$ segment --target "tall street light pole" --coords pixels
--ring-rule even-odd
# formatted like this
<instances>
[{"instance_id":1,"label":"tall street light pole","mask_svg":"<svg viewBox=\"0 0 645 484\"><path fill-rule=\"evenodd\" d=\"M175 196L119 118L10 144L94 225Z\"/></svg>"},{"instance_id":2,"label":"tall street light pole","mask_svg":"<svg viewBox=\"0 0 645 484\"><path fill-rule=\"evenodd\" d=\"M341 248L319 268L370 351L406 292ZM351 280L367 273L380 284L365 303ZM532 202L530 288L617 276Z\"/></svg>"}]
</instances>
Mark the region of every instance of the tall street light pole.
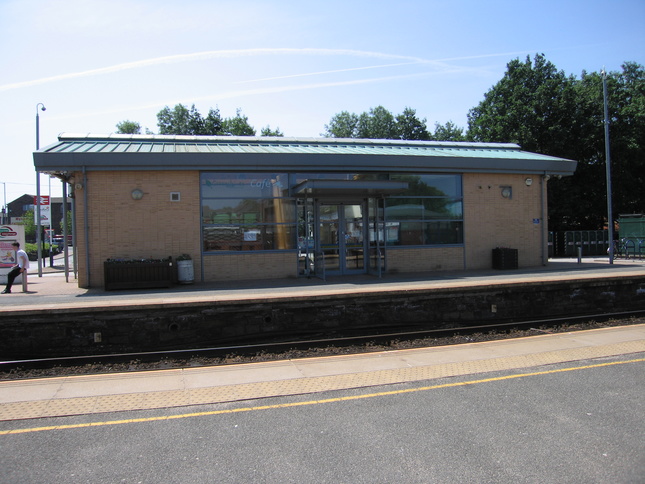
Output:
<instances>
[{"instance_id":1,"label":"tall street light pole","mask_svg":"<svg viewBox=\"0 0 645 484\"><path fill-rule=\"evenodd\" d=\"M613 264L614 256L614 248L613 237L614 227L612 205L612 187L611 182L610 159L609 121L607 93L607 74L604 68L601 72L603 84L604 116L605 151L606 161L606 178L607 200L608 227L609 237L609 264Z\"/></svg>"},{"instance_id":2,"label":"tall street light pole","mask_svg":"<svg viewBox=\"0 0 645 484\"><path fill-rule=\"evenodd\" d=\"M41 205L40 182L40 173L37 169L36 176L36 239L37 247L38 269L38 276L42 278L42 251L41 242L42 244L41 235ZM43 103L38 103L36 107L36 150L39 150L40 145L39 140L39 108L44 112L46 109Z\"/></svg>"},{"instance_id":3,"label":"tall street light pole","mask_svg":"<svg viewBox=\"0 0 645 484\"><path fill-rule=\"evenodd\" d=\"M6 182L0 182L1 183L3 184L4 198L4 202L2 212L2 222L3 224L7 224L8 209L6 199Z\"/></svg>"}]
</instances>

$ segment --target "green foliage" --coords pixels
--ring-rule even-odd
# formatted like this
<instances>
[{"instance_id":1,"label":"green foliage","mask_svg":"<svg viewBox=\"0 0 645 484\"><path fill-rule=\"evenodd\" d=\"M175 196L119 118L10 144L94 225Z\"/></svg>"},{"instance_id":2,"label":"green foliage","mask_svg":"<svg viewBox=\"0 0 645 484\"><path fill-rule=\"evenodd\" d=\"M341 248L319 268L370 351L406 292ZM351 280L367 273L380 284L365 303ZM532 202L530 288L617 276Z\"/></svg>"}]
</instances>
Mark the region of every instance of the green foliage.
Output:
<instances>
[{"instance_id":1,"label":"green foliage","mask_svg":"<svg viewBox=\"0 0 645 484\"><path fill-rule=\"evenodd\" d=\"M466 136L463 131L463 129L455 125L452 121L448 121L443 125L435 122L435 130L431 138L432 139L438 141L466 141Z\"/></svg>"},{"instance_id":2,"label":"green foliage","mask_svg":"<svg viewBox=\"0 0 645 484\"><path fill-rule=\"evenodd\" d=\"M384 139L396 139L399 137L395 119L391 112L387 110L382 106L377 106L376 108L372 108L367 112L362 113L358 118L357 131L357 138Z\"/></svg>"},{"instance_id":3,"label":"green foliage","mask_svg":"<svg viewBox=\"0 0 645 484\"><path fill-rule=\"evenodd\" d=\"M31 256L29 260L37 258L38 246L36 243L26 243L23 249L27 254ZM50 246L53 253L56 254L60 252L58 246L54 244L51 247L49 243L42 243L41 253L42 257L49 257L50 253Z\"/></svg>"},{"instance_id":4,"label":"green foliage","mask_svg":"<svg viewBox=\"0 0 645 484\"><path fill-rule=\"evenodd\" d=\"M165 135L194 135L203 134L204 128L204 121L193 103L190 109L181 104L177 104L172 110L167 106L162 109L157 115L159 133Z\"/></svg>"},{"instance_id":5,"label":"green foliage","mask_svg":"<svg viewBox=\"0 0 645 484\"><path fill-rule=\"evenodd\" d=\"M204 120L204 130L206 134L211 135L221 135L223 131L222 128L222 119L218 108L214 109L210 107L208 114Z\"/></svg>"},{"instance_id":6,"label":"green foliage","mask_svg":"<svg viewBox=\"0 0 645 484\"><path fill-rule=\"evenodd\" d=\"M571 177L549 181L549 230L592 230L602 228L606 222L606 197L604 119L602 77L600 73L583 73L581 79L566 75L541 55L536 55L532 63L529 57L524 63L516 59L509 63L505 75L485 96L483 101L469 112L469 138L476 141L517 143L525 150L579 161L576 173ZM613 212L619 214L645 211L645 132L645 74L642 66L634 63L624 63L621 72L609 73L607 81L610 119L610 133Z\"/></svg>"},{"instance_id":7,"label":"green foliage","mask_svg":"<svg viewBox=\"0 0 645 484\"><path fill-rule=\"evenodd\" d=\"M241 110L237 110L235 117L222 119L219 109L210 109L207 115L204 119L193 103L190 109L182 104L178 104L172 109L167 106L157 114L159 134L182 135L218 135L241 136L255 136L255 129L249 124L247 116L242 115ZM268 126L269 133L278 133L271 136L282 136L279 130L272 132Z\"/></svg>"},{"instance_id":8,"label":"green foliage","mask_svg":"<svg viewBox=\"0 0 645 484\"><path fill-rule=\"evenodd\" d=\"M269 125L267 125L267 126L261 129L261 136L282 137L285 135L279 130L281 129L277 128L274 130L271 129Z\"/></svg>"},{"instance_id":9,"label":"green foliage","mask_svg":"<svg viewBox=\"0 0 645 484\"><path fill-rule=\"evenodd\" d=\"M25 236L34 240L36 236L36 226L34 212L33 210L29 210L24 212L22 216L23 220L23 225L25 229Z\"/></svg>"},{"instance_id":10,"label":"green foliage","mask_svg":"<svg viewBox=\"0 0 645 484\"><path fill-rule=\"evenodd\" d=\"M241 114L241 109L238 108L236 112L236 116L232 118L227 118L222 121L222 128L223 134L231 136L255 136L256 132L254 128L249 124L247 116Z\"/></svg>"},{"instance_id":11,"label":"green foliage","mask_svg":"<svg viewBox=\"0 0 645 484\"><path fill-rule=\"evenodd\" d=\"M395 116L381 105L360 114L351 113L344 111L332 117L329 124L325 126L324 137L346 138L385 139L420 140L461 141L465 139L462 129L450 122L444 125L436 124L434 136L428 131L426 118L420 119L413 108L406 107L402 113Z\"/></svg>"},{"instance_id":12,"label":"green foliage","mask_svg":"<svg viewBox=\"0 0 645 484\"><path fill-rule=\"evenodd\" d=\"M68 210L65 217L67 226L67 234L72 234L72 214L71 210ZM65 233L65 229L64 222L61 218L60 225L60 232L61 234Z\"/></svg>"},{"instance_id":13,"label":"green foliage","mask_svg":"<svg viewBox=\"0 0 645 484\"><path fill-rule=\"evenodd\" d=\"M116 124L118 134L141 134L141 128L140 123L128 120L123 121Z\"/></svg>"},{"instance_id":14,"label":"green foliage","mask_svg":"<svg viewBox=\"0 0 645 484\"><path fill-rule=\"evenodd\" d=\"M404 140L427 140L431 139L426 123L426 119L419 119L416 114L416 110L406 107L402 113L396 116L397 137Z\"/></svg>"},{"instance_id":15,"label":"green foliage","mask_svg":"<svg viewBox=\"0 0 645 484\"><path fill-rule=\"evenodd\" d=\"M355 114L347 111L342 111L342 112L333 116L328 125L325 125L325 132L322 136L336 138L357 138L357 130L359 117Z\"/></svg>"}]
</instances>

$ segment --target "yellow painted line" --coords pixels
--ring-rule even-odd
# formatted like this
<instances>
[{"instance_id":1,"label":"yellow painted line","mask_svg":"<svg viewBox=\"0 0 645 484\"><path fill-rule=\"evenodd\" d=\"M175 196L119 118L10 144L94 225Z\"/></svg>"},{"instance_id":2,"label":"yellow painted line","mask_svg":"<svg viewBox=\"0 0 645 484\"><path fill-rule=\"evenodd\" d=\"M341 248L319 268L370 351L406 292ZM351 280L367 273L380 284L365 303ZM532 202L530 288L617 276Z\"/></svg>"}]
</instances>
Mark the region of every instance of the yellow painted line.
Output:
<instances>
[{"instance_id":1,"label":"yellow painted line","mask_svg":"<svg viewBox=\"0 0 645 484\"><path fill-rule=\"evenodd\" d=\"M208 416L286 408L339 402L410 393L470 385L528 377L552 374L633 363L645 362L645 358L639 358L625 361L609 362L582 366L503 376L460 382L441 384L416 388L389 391L359 395L316 400L250 407L173 415L165 416L118 420L51 426L6 430L0 431L0 435L9 435L58 430L75 429L116 425L162 421Z\"/></svg>"}]
</instances>

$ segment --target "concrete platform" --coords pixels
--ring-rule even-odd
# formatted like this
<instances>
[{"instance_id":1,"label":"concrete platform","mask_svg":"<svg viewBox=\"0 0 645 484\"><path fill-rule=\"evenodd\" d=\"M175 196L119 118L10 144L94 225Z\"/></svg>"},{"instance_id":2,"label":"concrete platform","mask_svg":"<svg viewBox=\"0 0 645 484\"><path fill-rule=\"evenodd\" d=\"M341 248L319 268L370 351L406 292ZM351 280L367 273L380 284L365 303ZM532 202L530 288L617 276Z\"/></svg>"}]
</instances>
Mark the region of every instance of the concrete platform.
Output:
<instances>
[{"instance_id":1,"label":"concrete platform","mask_svg":"<svg viewBox=\"0 0 645 484\"><path fill-rule=\"evenodd\" d=\"M462 345L340 356L224 366L85 376L75 376L24 381L0 381L0 420L17 420L61 416L96 414L110 412L192 406L280 396L304 394L393 384L532 367L636 353L645 353L645 324ZM21 431L1 430L0 435Z\"/></svg>"},{"instance_id":2,"label":"concrete platform","mask_svg":"<svg viewBox=\"0 0 645 484\"><path fill-rule=\"evenodd\" d=\"M229 366L134 373L0 382L0 420L15 420L45 417L208 404L274 396L300 394L389 384L528 367L631 353L645 352L645 325L456 346ZM582 263L569 259L553 260L545 267L508 271L483 271L402 275L388 275L380 279L370 276L327 279L302 279L240 283L198 284L159 290L111 291L78 288L73 278L66 282L64 274L48 271L41 277L30 274L28 293L17 292L0 296L0 314L52 311L62 312L85 308L98 310L113 307L172 307L207 301L265 301L316 296L332 298L349 294L400 293L431 288L461 288L516 284L645 276L645 260L616 260L611 266L606 259L587 258Z\"/></svg>"},{"instance_id":3,"label":"concrete platform","mask_svg":"<svg viewBox=\"0 0 645 484\"><path fill-rule=\"evenodd\" d=\"M124 307L161 307L203 302L232 301L263 301L314 296L355 295L400 292L438 288L482 287L506 284L516 284L571 280L582 280L645 275L645 259L620 259L609 265L607 258L584 258L580 264L574 259L551 259L547 266L507 271L492 270L424 273L420 274L388 274L380 278L368 275L329 278L325 281L314 278L262 280L244 282L198 283L190 285L178 285L168 289L106 291L101 288L79 289L72 273L66 282L65 274L59 270L45 269L42 277L38 277L34 270L30 271L28 293L22 293L18 284L12 294L0 295L0 315L4 312L45 310L62 311L69 309Z\"/></svg>"}]
</instances>

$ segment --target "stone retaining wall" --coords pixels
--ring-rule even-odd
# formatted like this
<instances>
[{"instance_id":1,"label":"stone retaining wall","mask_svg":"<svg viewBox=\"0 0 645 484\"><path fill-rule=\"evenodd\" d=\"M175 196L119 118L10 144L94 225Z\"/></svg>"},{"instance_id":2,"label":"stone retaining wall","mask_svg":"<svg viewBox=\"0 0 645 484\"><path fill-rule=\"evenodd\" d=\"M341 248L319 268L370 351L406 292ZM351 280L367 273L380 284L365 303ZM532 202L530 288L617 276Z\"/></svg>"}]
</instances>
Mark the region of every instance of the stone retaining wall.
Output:
<instances>
[{"instance_id":1,"label":"stone retaining wall","mask_svg":"<svg viewBox=\"0 0 645 484\"><path fill-rule=\"evenodd\" d=\"M4 311L0 324L0 353L2 360L111 353L152 351L185 348L197 348L273 340L295 340L308 335L330 337L335 335L369 333L386 327L388 331L445 328L519 320L645 309L645 276L633 276L607 279L502 285L457 289L451 288L391 291L386 293L305 297L287 297L275 300L237 301L123 308L77 309L61 311Z\"/></svg>"}]
</instances>

